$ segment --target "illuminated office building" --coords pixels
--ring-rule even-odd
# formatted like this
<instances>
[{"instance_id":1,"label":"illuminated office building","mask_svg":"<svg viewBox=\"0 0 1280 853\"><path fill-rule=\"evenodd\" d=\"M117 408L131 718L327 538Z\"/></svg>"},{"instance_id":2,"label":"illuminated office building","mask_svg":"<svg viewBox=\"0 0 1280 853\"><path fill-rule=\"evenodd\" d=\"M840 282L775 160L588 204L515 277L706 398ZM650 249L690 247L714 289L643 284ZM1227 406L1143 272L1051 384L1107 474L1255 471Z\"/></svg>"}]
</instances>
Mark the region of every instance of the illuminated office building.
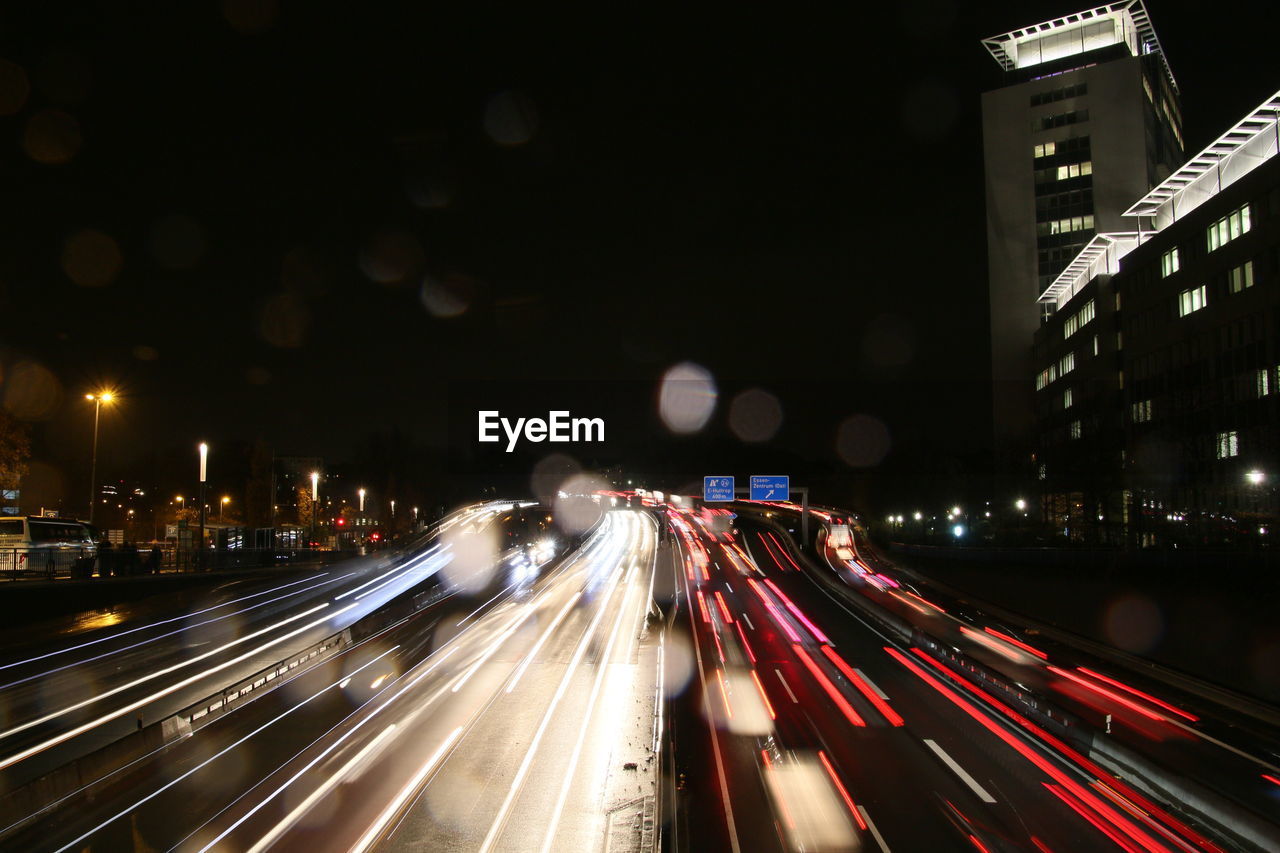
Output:
<instances>
[{"instance_id":1,"label":"illuminated office building","mask_svg":"<svg viewBox=\"0 0 1280 853\"><path fill-rule=\"evenodd\" d=\"M1033 394L1030 385L1032 339L1043 316L1037 298L1097 233L1125 230L1122 215L1132 201L1169 176L1184 160L1178 88L1141 0L1097 7L983 40L983 44L1003 70L1003 85L982 95L994 423L997 446L1026 460L1033 426Z\"/></svg>"},{"instance_id":2,"label":"illuminated office building","mask_svg":"<svg viewBox=\"0 0 1280 853\"><path fill-rule=\"evenodd\" d=\"M1275 93L1153 189L1136 194L1123 211L1119 230L1097 232L1039 296L1048 318L1035 334L1034 365L1027 377L1036 397L1037 424L1036 473L1041 480L1044 516L1073 539L1143 546L1173 542L1203 544L1267 541L1276 512L1275 487L1280 481L1280 156L1280 92Z\"/></svg>"}]
</instances>

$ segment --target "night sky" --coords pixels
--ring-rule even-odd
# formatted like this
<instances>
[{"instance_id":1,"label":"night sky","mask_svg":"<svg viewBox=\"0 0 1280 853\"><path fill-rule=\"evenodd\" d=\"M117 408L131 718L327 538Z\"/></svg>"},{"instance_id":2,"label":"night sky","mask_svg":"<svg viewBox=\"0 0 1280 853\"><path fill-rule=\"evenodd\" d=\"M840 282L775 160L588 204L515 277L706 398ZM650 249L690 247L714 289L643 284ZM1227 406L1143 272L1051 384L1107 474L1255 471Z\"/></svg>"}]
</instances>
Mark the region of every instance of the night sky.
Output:
<instances>
[{"instance_id":1,"label":"night sky","mask_svg":"<svg viewBox=\"0 0 1280 853\"><path fill-rule=\"evenodd\" d=\"M870 414L885 425L892 448L874 469L927 478L940 456L956 471L982 457L989 440L985 248L979 94L1002 81L980 38L1079 9L1071 3L983 3L970 8L938 0L876 8L735 10L715 15L648 6L569 15L461 4L335 5L234 1L142 5L101 3L8 4L0 16L0 388L6 408L32 424L41 501L77 495L86 472L92 413L82 394L106 382L124 398L102 421L103 472L176 488L191 478L174 466L203 438L218 446L261 438L278 453L360 461L385 436L443 457L450 447L450 401L480 379L530 390L551 379L584 382L611 412L612 442L597 465L664 456L663 474L765 460L838 476L851 472L834 444L840 422ZM1160 0L1147 4L1182 91L1188 150L1197 151L1280 85L1263 4L1214 3L1214 16ZM721 405L703 437L671 443L645 406L645 393L669 366L689 359L708 368L721 386ZM736 389L764 387L782 400L784 424L772 443L747 449L726 429L723 416Z\"/></svg>"}]
</instances>

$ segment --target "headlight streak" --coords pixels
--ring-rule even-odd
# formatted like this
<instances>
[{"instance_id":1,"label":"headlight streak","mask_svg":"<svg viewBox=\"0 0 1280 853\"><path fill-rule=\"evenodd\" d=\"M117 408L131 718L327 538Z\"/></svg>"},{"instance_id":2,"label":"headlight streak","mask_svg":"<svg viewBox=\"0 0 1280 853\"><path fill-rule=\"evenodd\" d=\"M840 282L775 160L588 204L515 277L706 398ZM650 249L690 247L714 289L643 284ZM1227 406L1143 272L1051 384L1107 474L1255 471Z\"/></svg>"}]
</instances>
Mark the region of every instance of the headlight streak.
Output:
<instances>
[{"instance_id":1,"label":"headlight streak","mask_svg":"<svg viewBox=\"0 0 1280 853\"><path fill-rule=\"evenodd\" d=\"M559 625L568 614L574 605L581 599L582 591L577 591L566 603L535 644L526 655L512 675L505 692L510 694L519 682L523 675L542 647L552 635Z\"/></svg>"},{"instance_id":2,"label":"headlight streak","mask_svg":"<svg viewBox=\"0 0 1280 853\"><path fill-rule=\"evenodd\" d=\"M335 602L353 594L399 571L408 569L430 557L433 553L440 549L441 545L437 543L422 554L416 556L405 563L394 567L385 573L373 579L361 584L334 597Z\"/></svg>"},{"instance_id":3,"label":"headlight streak","mask_svg":"<svg viewBox=\"0 0 1280 853\"><path fill-rule=\"evenodd\" d=\"M583 723L579 728L579 735L570 759L564 779L544 837L542 853L550 853L577 769L595 707L609 669L609 661L622 627L627 621L628 604L636 587L632 582L636 565L633 561L632 568L627 574L626 587L610 639L598 663L595 681L585 709L582 714Z\"/></svg>"},{"instance_id":4,"label":"headlight streak","mask_svg":"<svg viewBox=\"0 0 1280 853\"><path fill-rule=\"evenodd\" d=\"M438 667L459 648L455 644L446 652L442 649L439 657L431 661L431 665L404 683L389 697L379 694L384 701L297 773L224 830L201 849L200 853L205 853L219 841L224 838L282 793L308 770L324 759L335 749L389 707L401 696ZM410 714L409 719L413 719L419 713L445 692L447 688L443 688L422 702L414 713ZM326 735L338 727L334 726Z\"/></svg>"},{"instance_id":5,"label":"headlight streak","mask_svg":"<svg viewBox=\"0 0 1280 853\"><path fill-rule=\"evenodd\" d=\"M45 741L0 760L0 769L3 769L98 726L124 715L222 670L248 659L267 649L325 622L341 610L285 634L248 652L175 683L149 696L131 703L92 721L80 725ZM9 736L76 710L165 674L184 667L243 642L330 607L326 602L315 607L192 659L156 672L38 719L30 721L0 734L0 738Z\"/></svg>"},{"instance_id":6,"label":"headlight streak","mask_svg":"<svg viewBox=\"0 0 1280 853\"><path fill-rule=\"evenodd\" d=\"M440 746L421 767L409 783L405 785L379 816L375 823L371 825L351 849L349 853L364 853L378 838L387 824L403 806L405 801L413 794L448 751L463 732L463 726L456 727Z\"/></svg>"},{"instance_id":7,"label":"headlight streak","mask_svg":"<svg viewBox=\"0 0 1280 853\"><path fill-rule=\"evenodd\" d=\"M189 777L220 757L241 745L253 737L306 705L325 692L337 686L340 682L333 682L265 723L167 783L91 829L59 849L59 853L76 847L96 833ZM384 657L400 647L395 646L367 662L352 673L353 675L378 662Z\"/></svg>"},{"instance_id":8,"label":"headlight streak","mask_svg":"<svg viewBox=\"0 0 1280 853\"><path fill-rule=\"evenodd\" d=\"M538 748L571 681L588 649L616 589L619 576L615 573L609 581L605 597L578 646L573 657L531 742L514 780L480 849L480 853L488 853L505 824L508 813L530 769Z\"/></svg>"},{"instance_id":9,"label":"headlight streak","mask_svg":"<svg viewBox=\"0 0 1280 853\"><path fill-rule=\"evenodd\" d=\"M0 686L1 691L33 680L48 677L62 671L109 657L133 649L141 647L164 638L180 634L190 629L210 624L263 607L271 603L295 596L319 586L336 582L342 578L335 578L315 584L311 587L285 594L227 614L199 622L185 624L180 629L162 634L91 657L72 662L39 674L28 676ZM155 626L164 623L153 623L153 625L132 629L117 636ZM235 602L228 602L218 607L225 606ZM178 621L188 617L177 617ZM164 622L171 622L176 620L171 619ZM87 644L73 648L80 648ZM102 641L97 639L94 643ZM208 611L196 611L202 613ZM49 654L59 654L59 652ZM237 599L241 601L246 599Z\"/></svg>"},{"instance_id":10,"label":"headlight streak","mask_svg":"<svg viewBox=\"0 0 1280 853\"><path fill-rule=\"evenodd\" d=\"M268 848L321 799L350 775L356 775L352 772L387 738L397 729L397 723L391 723L336 772L332 774L316 789L251 847L247 853L260 853Z\"/></svg>"},{"instance_id":11,"label":"headlight streak","mask_svg":"<svg viewBox=\"0 0 1280 853\"><path fill-rule=\"evenodd\" d=\"M22 660L0 665L0 671L45 659L119 638L123 636L185 619L237 603L285 589L298 584L307 583L315 578L307 578L286 584L179 616L159 621L118 632L110 635ZM335 582L350 575L318 582L315 586ZM22 682L14 682L0 687L2 689ZM65 666L48 672L52 673L66 668ZM324 572L321 577L328 574Z\"/></svg>"}]
</instances>

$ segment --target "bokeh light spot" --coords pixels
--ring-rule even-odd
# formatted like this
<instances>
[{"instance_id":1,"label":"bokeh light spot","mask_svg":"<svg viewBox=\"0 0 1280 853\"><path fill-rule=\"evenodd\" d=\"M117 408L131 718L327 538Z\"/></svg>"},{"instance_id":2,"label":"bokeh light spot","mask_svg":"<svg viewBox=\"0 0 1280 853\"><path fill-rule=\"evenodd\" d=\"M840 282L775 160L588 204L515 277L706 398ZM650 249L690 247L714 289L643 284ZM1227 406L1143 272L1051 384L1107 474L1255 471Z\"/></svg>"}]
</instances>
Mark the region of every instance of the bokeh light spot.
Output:
<instances>
[{"instance_id":1,"label":"bokeh light spot","mask_svg":"<svg viewBox=\"0 0 1280 853\"><path fill-rule=\"evenodd\" d=\"M1127 651L1141 654L1151 651L1163 635L1164 621L1160 608L1154 602L1142 595L1132 594L1118 598L1109 604L1104 615L1104 633L1111 643Z\"/></svg>"},{"instance_id":2,"label":"bokeh light spot","mask_svg":"<svg viewBox=\"0 0 1280 853\"><path fill-rule=\"evenodd\" d=\"M537 111L531 99L521 93L506 91L493 95L486 104L484 116L484 127L486 132L494 142L506 146L516 146L525 144L531 139L537 130L538 122Z\"/></svg>"},{"instance_id":3,"label":"bokeh light spot","mask_svg":"<svg viewBox=\"0 0 1280 853\"><path fill-rule=\"evenodd\" d=\"M29 81L26 74L22 67L8 60L0 59L0 115L8 116L16 114L24 106L30 91Z\"/></svg>"},{"instance_id":4,"label":"bokeh light spot","mask_svg":"<svg viewBox=\"0 0 1280 853\"><path fill-rule=\"evenodd\" d=\"M83 142L80 127L75 118L61 110L49 108L41 111L28 119L24 128L22 142L26 154L37 162L48 165L58 165L70 161L79 151Z\"/></svg>"},{"instance_id":5,"label":"bokeh light spot","mask_svg":"<svg viewBox=\"0 0 1280 853\"><path fill-rule=\"evenodd\" d=\"M658 404L660 417L669 430L679 434L687 434L697 432L705 426L714 411L718 392L712 375L705 367L689 362L683 362L672 367L664 375L660 384Z\"/></svg>"},{"instance_id":6,"label":"bokeh light spot","mask_svg":"<svg viewBox=\"0 0 1280 853\"><path fill-rule=\"evenodd\" d=\"M275 294L268 298L261 308L259 318L259 331L262 338L271 345L282 348L296 348L303 344L310 321L310 313L302 298L292 293L283 292Z\"/></svg>"},{"instance_id":7,"label":"bokeh light spot","mask_svg":"<svg viewBox=\"0 0 1280 853\"><path fill-rule=\"evenodd\" d=\"M731 429L741 441L753 443L765 442L773 438L782 423L783 415L781 404L774 395L762 389L749 389L736 395L731 403L729 413L729 424Z\"/></svg>"},{"instance_id":8,"label":"bokeh light spot","mask_svg":"<svg viewBox=\"0 0 1280 853\"><path fill-rule=\"evenodd\" d=\"M378 233L368 239L361 254L360 263L362 271L370 280L382 284L394 285L403 283L415 277L422 268L424 256L421 245L413 235L403 231L392 230Z\"/></svg>"},{"instance_id":9,"label":"bokeh light spot","mask_svg":"<svg viewBox=\"0 0 1280 853\"><path fill-rule=\"evenodd\" d=\"M61 261L64 272L72 282L83 287L102 287L111 284L121 272L123 260L118 244L109 235L93 229L84 229L70 236L64 244Z\"/></svg>"},{"instance_id":10,"label":"bokeh light spot","mask_svg":"<svg viewBox=\"0 0 1280 853\"><path fill-rule=\"evenodd\" d=\"M61 384L54 374L42 364L28 360L17 363L4 378L3 389L3 405L10 414L22 420L42 420L52 416L59 406L63 391Z\"/></svg>"},{"instance_id":11,"label":"bokeh light spot","mask_svg":"<svg viewBox=\"0 0 1280 853\"><path fill-rule=\"evenodd\" d=\"M871 467L879 464L888 453L891 446L890 434L886 425L879 419L869 415L859 414L845 419L838 427L836 435L836 450L841 459L847 464L853 467Z\"/></svg>"}]
</instances>

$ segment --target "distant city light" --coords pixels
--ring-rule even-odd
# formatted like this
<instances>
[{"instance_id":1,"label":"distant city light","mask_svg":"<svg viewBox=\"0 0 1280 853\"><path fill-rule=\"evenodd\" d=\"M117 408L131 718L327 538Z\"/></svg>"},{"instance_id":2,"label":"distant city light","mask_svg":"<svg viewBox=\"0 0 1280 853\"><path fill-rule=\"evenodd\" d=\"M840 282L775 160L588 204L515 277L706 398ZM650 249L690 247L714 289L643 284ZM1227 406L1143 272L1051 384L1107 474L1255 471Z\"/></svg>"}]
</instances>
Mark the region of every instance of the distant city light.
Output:
<instances>
[{"instance_id":1,"label":"distant city light","mask_svg":"<svg viewBox=\"0 0 1280 853\"><path fill-rule=\"evenodd\" d=\"M953 527L952 532L955 537L958 538L962 537L965 533L965 529L963 525L958 524Z\"/></svg>"},{"instance_id":2,"label":"distant city light","mask_svg":"<svg viewBox=\"0 0 1280 853\"><path fill-rule=\"evenodd\" d=\"M1027 504L1024 499L1020 498L1016 500L1015 505L1016 509L1020 511L1025 511Z\"/></svg>"},{"instance_id":3,"label":"distant city light","mask_svg":"<svg viewBox=\"0 0 1280 853\"><path fill-rule=\"evenodd\" d=\"M1255 469L1249 471L1246 476L1249 483L1253 485L1259 485L1265 481L1266 477L1265 473L1259 470Z\"/></svg>"},{"instance_id":4,"label":"distant city light","mask_svg":"<svg viewBox=\"0 0 1280 853\"><path fill-rule=\"evenodd\" d=\"M922 512L916 511L913 516L914 520L919 521L923 519Z\"/></svg>"},{"instance_id":5,"label":"distant city light","mask_svg":"<svg viewBox=\"0 0 1280 853\"><path fill-rule=\"evenodd\" d=\"M956 506L951 509L951 514L957 516L961 515L961 508L958 506Z\"/></svg>"}]
</instances>

